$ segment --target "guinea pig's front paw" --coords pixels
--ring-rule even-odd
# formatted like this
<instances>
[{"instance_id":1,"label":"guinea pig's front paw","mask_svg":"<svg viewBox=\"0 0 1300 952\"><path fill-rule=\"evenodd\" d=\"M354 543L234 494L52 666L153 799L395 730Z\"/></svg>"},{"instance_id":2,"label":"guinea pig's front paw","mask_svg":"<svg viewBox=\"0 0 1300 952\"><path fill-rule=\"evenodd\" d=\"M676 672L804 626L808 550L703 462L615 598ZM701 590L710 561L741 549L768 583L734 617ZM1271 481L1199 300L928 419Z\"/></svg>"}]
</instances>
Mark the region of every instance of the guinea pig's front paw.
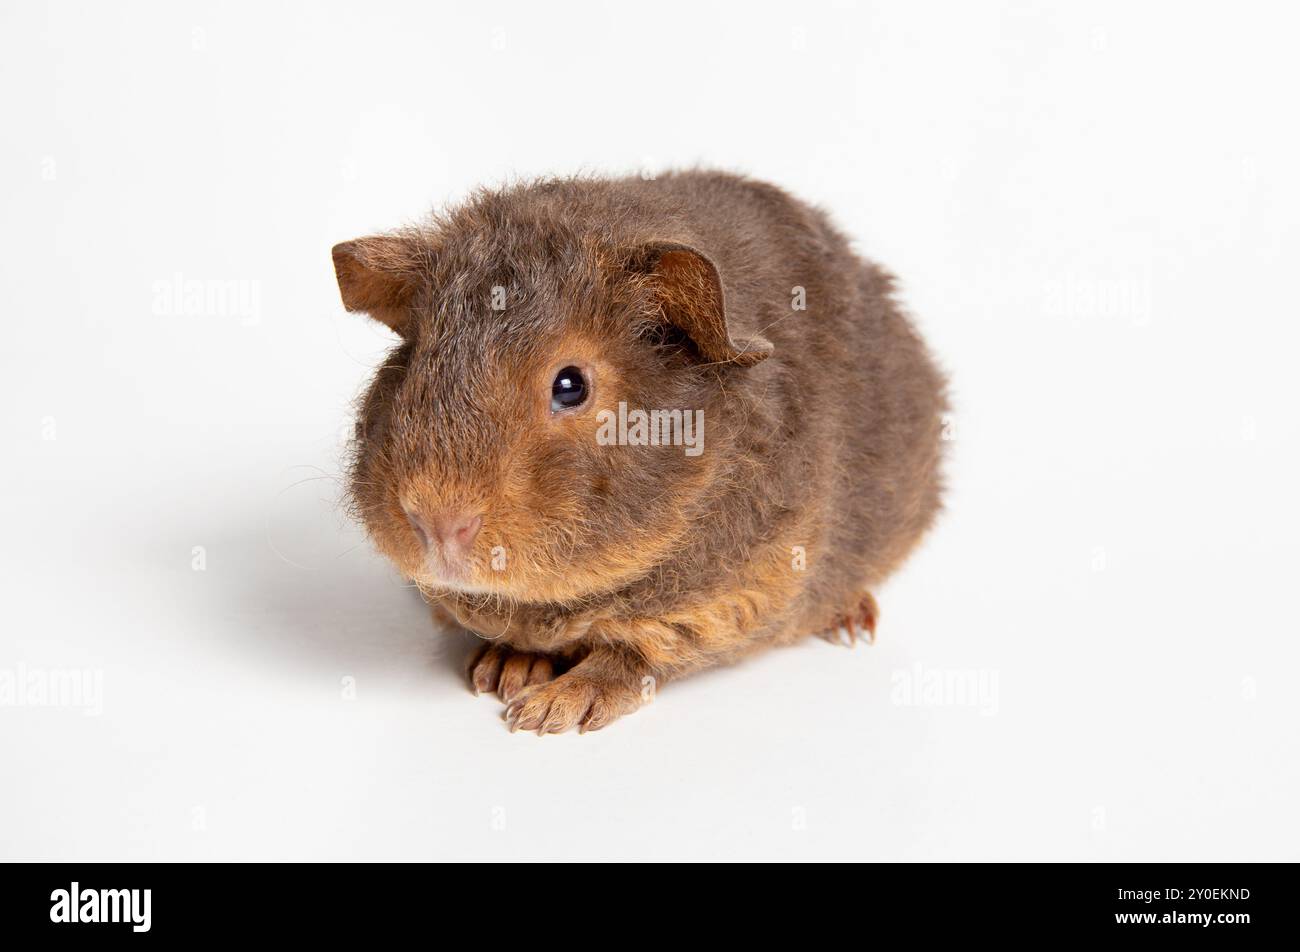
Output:
<instances>
[{"instance_id":1,"label":"guinea pig's front paw","mask_svg":"<svg viewBox=\"0 0 1300 952\"><path fill-rule=\"evenodd\" d=\"M575 669L547 683L526 689L507 706L505 717L510 730L534 730L540 735L565 732L576 725L581 732L598 730L622 715L636 710L642 704L639 684L630 683L627 678L595 675Z\"/></svg>"},{"instance_id":2,"label":"guinea pig's front paw","mask_svg":"<svg viewBox=\"0 0 1300 952\"><path fill-rule=\"evenodd\" d=\"M549 681L554 677L554 662L545 655L517 651L509 646L497 643L489 643L482 646L473 658L469 666L469 679L475 694L496 691L503 702L510 702L524 687L539 685Z\"/></svg>"},{"instance_id":3,"label":"guinea pig's front paw","mask_svg":"<svg viewBox=\"0 0 1300 952\"><path fill-rule=\"evenodd\" d=\"M624 714L635 710L640 704L640 693L626 685L600 682L580 674L566 674L548 683L528 689L508 705L505 716L511 732L521 729L535 731L540 735L565 732L576 725L580 732L598 730Z\"/></svg>"}]
</instances>

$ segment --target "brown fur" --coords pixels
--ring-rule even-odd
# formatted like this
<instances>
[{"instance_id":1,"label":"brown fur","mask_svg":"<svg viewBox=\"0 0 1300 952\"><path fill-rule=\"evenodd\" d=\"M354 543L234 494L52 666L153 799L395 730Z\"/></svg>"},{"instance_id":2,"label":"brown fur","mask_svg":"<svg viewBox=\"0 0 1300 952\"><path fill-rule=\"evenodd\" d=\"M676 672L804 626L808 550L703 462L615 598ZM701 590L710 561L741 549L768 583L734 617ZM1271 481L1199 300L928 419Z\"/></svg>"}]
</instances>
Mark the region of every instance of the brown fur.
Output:
<instances>
[{"instance_id":1,"label":"brown fur","mask_svg":"<svg viewBox=\"0 0 1300 952\"><path fill-rule=\"evenodd\" d=\"M856 620L874 629L872 589L900 564L931 523L940 505L940 432L945 386L919 337L893 300L891 277L855 255L825 216L772 186L727 174L687 171L653 180L562 179L485 192L425 226L338 245L334 256L344 303L384 321L405 339L380 368L361 405L352 476L354 507L377 544L436 604L493 644L471 666L475 689L500 691L512 726L543 732L599 727L635 707L666 679ZM679 446L599 446L596 413L622 401L630 408L704 410L704 452L692 458ZM455 588L433 575L402 505L412 510L482 512L468 583ZM550 413L550 384L558 369L582 367L594 389L576 412ZM791 308L795 286L806 288L806 311ZM504 310L493 310L493 288L505 290Z\"/></svg>"}]
</instances>

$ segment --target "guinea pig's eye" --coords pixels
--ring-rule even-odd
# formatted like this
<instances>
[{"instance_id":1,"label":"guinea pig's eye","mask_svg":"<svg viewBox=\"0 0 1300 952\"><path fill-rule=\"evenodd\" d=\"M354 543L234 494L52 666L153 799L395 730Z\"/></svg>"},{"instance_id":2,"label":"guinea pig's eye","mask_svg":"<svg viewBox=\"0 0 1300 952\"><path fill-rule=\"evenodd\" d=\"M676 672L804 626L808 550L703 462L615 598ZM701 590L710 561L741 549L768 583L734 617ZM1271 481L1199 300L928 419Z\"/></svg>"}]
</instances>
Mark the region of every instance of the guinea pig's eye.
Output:
<instances>
[{"instance_id":1,"label":"guinea pig's eye","mask_svg":"<svg viewBox=\"0 0 1300 952\"><path fill-rule=\"evenodd\" d=\"M581 372L577 367L569 366L559 371L552 385L551 396L551 408L553 412L576 407L580 405L586 400L588 393L588 385Z\"/></svg>"}]
</instances>

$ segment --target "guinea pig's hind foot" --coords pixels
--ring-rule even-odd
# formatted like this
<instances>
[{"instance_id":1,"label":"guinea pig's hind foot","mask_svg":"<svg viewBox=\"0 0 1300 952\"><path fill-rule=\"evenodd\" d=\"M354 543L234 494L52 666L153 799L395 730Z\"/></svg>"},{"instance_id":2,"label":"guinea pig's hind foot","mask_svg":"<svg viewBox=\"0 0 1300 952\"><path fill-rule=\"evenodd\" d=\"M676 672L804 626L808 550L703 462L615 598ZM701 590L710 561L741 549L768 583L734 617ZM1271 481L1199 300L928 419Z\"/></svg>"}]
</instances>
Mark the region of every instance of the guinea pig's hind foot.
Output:
<instances>
[{"instance_id":1,"label":"guinea pig's hind foot","mask_svg":"<svg viewBox=\"0 0 1300 952\"><path fill-rule=\"evenodd\" d=\"M517 651L507 645L489 642L481 646L471 659L468 671L471 687L475 694L496 691L501 700L508 703L526 687L543 684L555 678L555 664L552 659L544 655Z\"/></svg>"},{"instance_id":2,"label":"guinea pig's hind foot","mask_svg":"<svg viewBox=\"0 0 1300 952\"><path fill-rule=\"evenodd\" d=\"M859 603L852 612L837 617L828 629L820 632L818 636L831 643L853 647L860 638L870 645L875 643L875 633L879 610L876 601L870 592L863 594Z\"/></svg>"}]
</instances>

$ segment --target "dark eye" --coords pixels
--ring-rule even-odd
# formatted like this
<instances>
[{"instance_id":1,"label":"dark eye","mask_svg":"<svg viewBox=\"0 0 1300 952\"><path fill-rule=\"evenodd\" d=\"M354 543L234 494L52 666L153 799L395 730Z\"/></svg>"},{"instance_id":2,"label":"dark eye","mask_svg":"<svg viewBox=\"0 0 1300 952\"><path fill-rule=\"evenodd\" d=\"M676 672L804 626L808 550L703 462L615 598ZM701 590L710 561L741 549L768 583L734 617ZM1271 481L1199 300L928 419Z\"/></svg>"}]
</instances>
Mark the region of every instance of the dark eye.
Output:
<instances>
[{"instance_id":1,"label":"dark eye","mask_svg":"<svg viewBox=\"0 0 1300 952\"><path fill-rule=\"evenodd\" d=\"M563 369L558 373L552 385L551 408L552 412L579 406L586 400L588 393L588 386L581 372L578 368L570 366Z\"/></svg>"}]
</instances>

